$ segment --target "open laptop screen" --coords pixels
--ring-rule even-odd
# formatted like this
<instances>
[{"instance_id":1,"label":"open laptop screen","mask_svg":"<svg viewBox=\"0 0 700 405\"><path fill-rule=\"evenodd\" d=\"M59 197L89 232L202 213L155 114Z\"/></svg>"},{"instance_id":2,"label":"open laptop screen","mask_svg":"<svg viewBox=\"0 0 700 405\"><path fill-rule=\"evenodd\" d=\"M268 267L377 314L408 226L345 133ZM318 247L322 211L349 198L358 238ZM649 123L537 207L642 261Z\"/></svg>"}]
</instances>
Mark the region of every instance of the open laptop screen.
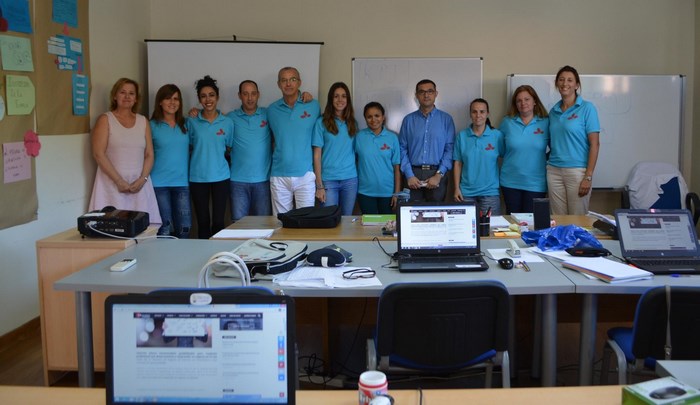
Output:
<instances>
[{"instance_id":1,"label":"open laptop screen","mask_svg":"<svg viewBox=\"0 0 700 405\"><path fill-rule=\"evenodd\" d=\"M163 403L294 404L294 356L291 333L289 298L274 296L237 297L233 303L214 302L207 305L194 305L187 303L168 303L173 297L126 296L108 305L107 367L108 404L159 402Z\"/></svg>"},{"instance_id":2,"label":"open laptop screen","mask_svg":"<svg viewBox=\"0 0 700 405\"><path fill-rule=\"evenodd\" d=\"M399 253L406 254L435 253L472 253L479 251L477 208L474 204L462 203L419 203L411 202L399 205L397 217Z\"/></svg>"},{"instance_id":3,"label":"open laptop screen","mask_svg":"<svg viewBox=\"0 0 700 405\"><path fill-rule=\"evenodd\" d=\"M628 257L635 257L694 256L698 250L695 229L689 211L685 210L615 210L616 218L623 256Z\"/></svg>"}]
</instances>

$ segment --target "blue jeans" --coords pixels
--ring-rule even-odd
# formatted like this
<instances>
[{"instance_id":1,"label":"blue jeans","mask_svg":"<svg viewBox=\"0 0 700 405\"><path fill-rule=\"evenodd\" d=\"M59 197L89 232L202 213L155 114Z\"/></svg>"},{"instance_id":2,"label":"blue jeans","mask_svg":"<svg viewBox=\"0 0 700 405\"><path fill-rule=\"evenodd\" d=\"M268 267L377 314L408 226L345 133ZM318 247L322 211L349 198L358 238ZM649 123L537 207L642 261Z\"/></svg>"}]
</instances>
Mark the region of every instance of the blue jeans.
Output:
<instances>
[{"instance_id":1,"label":"blue jeans","mask_svg":"<svg viewBox=\"0 0 700 405\"><path fill-rule=\"evenodd\" d=\"M464 200L470 202L476 202L478 210L482 211L485 215L489 208L491 209L491 215L502 215L501 210L500 198L499 194L494 196L483 196L465 197Z\"/></svg>"},{"instance_id":2,"label":"blue jeans","mask_svg":"<svg viewBox=\"0 0 700 405\"><path fill-rule=\"evenodd\" d=\"M232 213L232 220L235 222L247 215L268 216L272 214L271 207L271 200L270 185L269 181L254 183L248 183L231 181L230 194Z\"/></svg>"},{"instance_id":3,"label":"blue jeans","mask_svg":"<svg viewBox=\"0 0 700 405\"><path fill-rule=\"evenodd\" d=\"M547 192L537 192L505 187L501 187L506 208L505 214L508 215L512 213L529 213L533 212L533 198L543 198L547 197Z\"/></svg>"},{"instance_id":4,"label":"blue jeans","mask_svg":"<svg viewBox=\"0 0 700 405\"><path fill-rule=\"evenodd\" d=\"M351 215L354 209L358 188L358 180L356 176L355 178L343 180L324 180L323 182L326 192L326 202L320 205L323 206L339 205L341 210L341 215Z\"/></svg>"},{"instance_id":5,"label":"blue jeans","mask_svg":"<svg viewBox=\"0 0 700 405\"><path fill-rule=\"evenodd\" d=\"M188 239L192 222L191 205L190 198L189 187L185 186L180 187L156 187L154 188L159 210L162 220L162 224L158 231L158 235L171 235L181 239Z\"/></svg>"}]
</instances>

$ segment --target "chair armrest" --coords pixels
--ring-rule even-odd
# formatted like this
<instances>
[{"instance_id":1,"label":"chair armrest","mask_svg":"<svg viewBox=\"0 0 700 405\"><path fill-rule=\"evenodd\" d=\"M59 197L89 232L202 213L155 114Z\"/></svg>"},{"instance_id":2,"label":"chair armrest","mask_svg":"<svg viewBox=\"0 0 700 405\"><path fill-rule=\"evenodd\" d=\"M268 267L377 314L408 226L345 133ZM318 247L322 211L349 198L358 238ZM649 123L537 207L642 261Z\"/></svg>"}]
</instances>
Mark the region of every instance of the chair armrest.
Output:
<instances>
[{"instance_id":1,"label":"chair armrest","mask_svg":"<svg viewBox=\"0 0 700 405\"><path fill-rule=\"evenodd\" d=\"M367 348L366 352L367 358L366 360L367 370L377 370L377 356L375 344L373 339L367 339Z\"/></svg>"}]
</instances>

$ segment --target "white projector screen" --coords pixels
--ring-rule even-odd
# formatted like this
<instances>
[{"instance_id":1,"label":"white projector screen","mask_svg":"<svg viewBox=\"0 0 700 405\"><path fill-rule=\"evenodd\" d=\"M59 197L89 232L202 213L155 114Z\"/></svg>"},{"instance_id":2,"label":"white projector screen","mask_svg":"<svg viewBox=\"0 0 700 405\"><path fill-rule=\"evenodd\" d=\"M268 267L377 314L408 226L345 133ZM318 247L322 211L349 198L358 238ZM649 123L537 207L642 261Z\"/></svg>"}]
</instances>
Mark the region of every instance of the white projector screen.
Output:
<instances>
[{"instance_id":1,"label":"white projector screen","mask_svg":"<svg viewBox=\"0 0 700 405\"><path fill-rule=\"evenodd\" d=\"M277 74L280 68L287 66L296 67L300 72L302 83L302 91L306 91L318 98L320 43L245 42L216 41L146 40L148 59L148 109L149 117L152 112L156 92L162 85L170 83L176 84L183 93L183 107L186 113L191 107L201 108L196 97L195 82L207 74L216 79L220 90L219 110L224 114L241 106L237 95L239 82L250 79L256 81L259 87L260 95L259 105L265 107L282 96L277 85Z\"/></svg>"}]
</instances>

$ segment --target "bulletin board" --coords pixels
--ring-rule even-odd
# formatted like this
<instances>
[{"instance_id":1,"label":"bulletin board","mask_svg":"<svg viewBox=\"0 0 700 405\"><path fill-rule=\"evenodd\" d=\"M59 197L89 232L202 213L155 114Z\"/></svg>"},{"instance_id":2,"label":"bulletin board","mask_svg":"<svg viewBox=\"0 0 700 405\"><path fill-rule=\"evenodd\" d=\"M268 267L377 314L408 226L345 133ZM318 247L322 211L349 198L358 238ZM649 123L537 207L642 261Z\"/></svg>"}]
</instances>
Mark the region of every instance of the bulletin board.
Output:
<instances>
[{"instance_id":1,"label":"bulletin board","mask_svg":"<svg viewBox=\"0 0 700 405\"><path fill-rule=\"evenodd\" d=\"M31 88L32 83L36 83L36 61L31 41L33 40L31 10L34 0L0 0L0 10L3 14L0 18L0 55L1 59L0 70L0 116L0 141L3 157L2 175L0 177L0 229L7 228L37 219L38 203L36 188L36 178L35 159L27 154L27 147L33 148L25 140L25 136L29 131L31 140L34 127L34 93Z\"/></svg>"}]
</instances>

